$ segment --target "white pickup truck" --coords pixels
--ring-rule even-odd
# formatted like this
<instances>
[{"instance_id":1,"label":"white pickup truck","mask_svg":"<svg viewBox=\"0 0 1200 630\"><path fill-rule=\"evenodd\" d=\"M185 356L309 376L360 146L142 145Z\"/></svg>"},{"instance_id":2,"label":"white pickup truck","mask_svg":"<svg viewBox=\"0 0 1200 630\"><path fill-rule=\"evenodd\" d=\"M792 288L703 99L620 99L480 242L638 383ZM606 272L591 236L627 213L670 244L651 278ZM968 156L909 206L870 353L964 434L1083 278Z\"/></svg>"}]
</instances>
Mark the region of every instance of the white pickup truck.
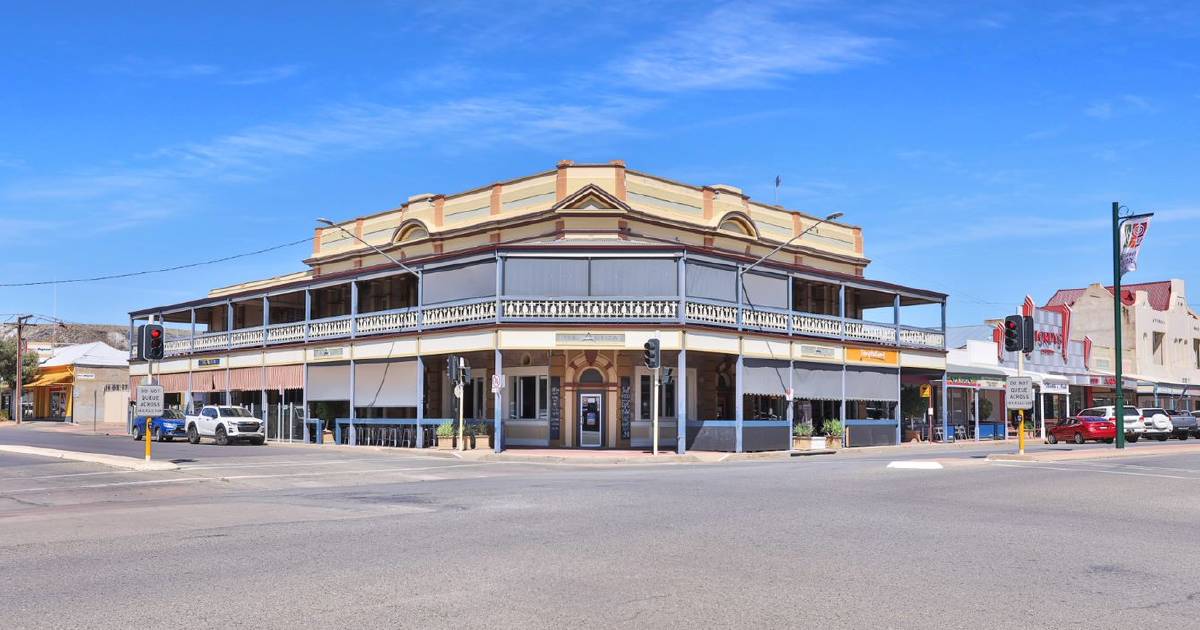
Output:
<instances>
[{"instance_id":1,"label":"white pickup truck","mask_svg":"<svg viewBox=\"0 0 1200 630\"><path fill-rule=\"evenodd\" d=\"M188 441L192 444L199 444L201 437L212 437L218 445L226 445L237 440L246 440L255 445L262 445L265 440L265 425L261 420L255 417L245 408L236 406L216 405L205 405L197 415L186 415L187 435Z\"/></svg>"}]
</instances>

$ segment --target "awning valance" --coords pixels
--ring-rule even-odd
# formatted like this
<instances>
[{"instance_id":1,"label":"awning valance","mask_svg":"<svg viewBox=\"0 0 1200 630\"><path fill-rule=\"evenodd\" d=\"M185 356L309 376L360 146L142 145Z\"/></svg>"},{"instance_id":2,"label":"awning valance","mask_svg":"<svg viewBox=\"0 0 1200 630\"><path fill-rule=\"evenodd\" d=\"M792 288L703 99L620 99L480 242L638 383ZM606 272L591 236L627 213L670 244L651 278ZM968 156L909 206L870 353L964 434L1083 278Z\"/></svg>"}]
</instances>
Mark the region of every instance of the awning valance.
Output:
<instances>
[{"instance_id":1,"label":"awning valance","mask_svg":"<svg viewBox=\"0 0 1200 630\"><path fill-rule=\"evenodd\" d=\"M22 386L25 388L40 387L68 383L73 380L73 374L69 371L63 371L44 374L40 374L31 382Z\"/></svg>"}]
</instances>

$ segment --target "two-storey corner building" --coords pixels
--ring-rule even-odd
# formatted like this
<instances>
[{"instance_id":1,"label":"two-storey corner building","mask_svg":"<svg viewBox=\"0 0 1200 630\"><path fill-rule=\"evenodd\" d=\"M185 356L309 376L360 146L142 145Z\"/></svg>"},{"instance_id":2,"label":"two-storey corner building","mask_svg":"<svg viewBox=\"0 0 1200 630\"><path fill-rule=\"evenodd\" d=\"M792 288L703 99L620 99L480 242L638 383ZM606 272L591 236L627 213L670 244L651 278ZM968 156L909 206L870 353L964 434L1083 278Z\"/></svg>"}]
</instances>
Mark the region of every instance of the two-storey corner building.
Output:
<instances>
[{"instance_id":1,"label":"two-storey corner building","mask_svg":"<svg viewBox=\"0 0 1200 630\"><path fill-rule=\"evenodd\" d=\"M1126 400L1141 406L1165 406L1191 409L1200 408L1200 318L1188 305L1184 282L1178 278L1171 280L1122 286L1122 370ZM1085 288L1058 290L1046 305L1068 308L1072 314L1070 338L1085 342L1089 354L1090 383L1085 392L1087 406L1111 404L1115 397L1115 359L1113 325L1113 288L1094 284Z\"/></svg>"},{"instance_id":2,"label":"two-storey corner building","mask_svg":"<svg viewBox=\"0 0 1200 630\"><path fill-rule=\"evenodd\" d=\"M577 448L641 448L651 444L651 372L643 366L642 346L650 338L661 339L664 365L675 373L661 391L659 437L665 448L734 451L789 449L792 423L812 423L819 435L826 421L842 420L849 445L897 443L901 383L944 376L945 294L869 280L861 228L759 203L730 185L692 186L627 169L623 162L584 165L564 161L553 170L452 195L418 194L400 208L317 229L304 272L214 290L201 299L131 312L131 327L154 316L191 334L169 339L160 379L174 405L219 401L247 405L268 416L272 438L324 439L328 429L338 441L388 440L398 429L436 425L455 415L455 398L446 376L446 356L466 357L471 379L463 394L465 417L487 430L496 449L522 445ZM278 424L281 408L302 408L310 420ZM133 380L146 374L146 364L133 363ZM428 446L428 434L415 430L416 441ZM378 247L403 265L378 254L365 243ZM907 325L918 312L926 326Z\"/></svg>"}]
</instances>

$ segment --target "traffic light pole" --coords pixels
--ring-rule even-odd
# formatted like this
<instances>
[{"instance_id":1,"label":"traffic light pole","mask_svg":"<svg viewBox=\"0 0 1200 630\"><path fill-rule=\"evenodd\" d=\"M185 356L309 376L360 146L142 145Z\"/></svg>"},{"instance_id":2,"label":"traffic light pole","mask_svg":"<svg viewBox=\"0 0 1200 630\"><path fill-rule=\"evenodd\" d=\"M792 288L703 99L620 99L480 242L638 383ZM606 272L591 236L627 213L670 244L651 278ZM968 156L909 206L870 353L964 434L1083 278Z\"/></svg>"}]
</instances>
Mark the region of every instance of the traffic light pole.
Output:
<instances>
[{"instance_id":1,"label":"traffic light pole","mask_svg":"<svg viewBox=\"0 0 1200 630\"><path fill-rule=\"evenodd\" d=\"M1024 455L1025 451L1025 410L1021 408L1018 412L1019 421L1018 440L1019 455ZM1018 352L1018 377L1023 376L1024 352Z\"/></svg>"},{"instance_id":2,"label":"traffic light pole","mask_svg":"<svg viewBox=\"0 0 1200 630\"><path fill-rule=\"evenodd\" d=\"M652 453L657 456L659 448L659 389L661 384L660 375L661 367L655 367L652 372L652 376L653 382L651 395L652 417Z\"/></svg>"}]
</instances>

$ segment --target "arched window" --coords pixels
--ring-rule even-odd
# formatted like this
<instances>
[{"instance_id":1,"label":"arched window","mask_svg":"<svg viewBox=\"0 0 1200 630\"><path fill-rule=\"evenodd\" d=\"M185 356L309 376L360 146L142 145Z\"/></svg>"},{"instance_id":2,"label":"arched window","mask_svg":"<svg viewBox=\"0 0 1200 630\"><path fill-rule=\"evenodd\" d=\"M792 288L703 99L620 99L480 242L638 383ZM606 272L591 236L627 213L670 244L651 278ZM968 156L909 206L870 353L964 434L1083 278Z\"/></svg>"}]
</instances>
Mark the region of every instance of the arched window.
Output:
<instances>
[{"instance_id":1,"label":"arched window","mask_svg":"<svg viewBox=\"0 0 1200 630\"><path fill-rule=\"evenodd\" d=\"M754 236L754 229L745 220L739 217L730 217L723 220L720 224L718 230L746 236Z\"/></svg>"},{"instance_id":2,"label":"arched window","mask_svg":"<svg viewBox=\"0 0 1200 630\"><path fill-rule=\"evenodd\" d=\"M397 235L395 242L404 242L428 238L429 234L425 227L419 223L414 222L400 228Z\"/></svg>"},{"instance_id":3,"label":"arched window","mask_svg":"<svg viewBox=\"0 0 1200 630\"><path fill-rule=\"evenodd\" d=\"M602 384L606 381L604 376L597 368L588 368L579 375L579 383L582 384L593 385Z\"/></svg>"}]
</instances>

